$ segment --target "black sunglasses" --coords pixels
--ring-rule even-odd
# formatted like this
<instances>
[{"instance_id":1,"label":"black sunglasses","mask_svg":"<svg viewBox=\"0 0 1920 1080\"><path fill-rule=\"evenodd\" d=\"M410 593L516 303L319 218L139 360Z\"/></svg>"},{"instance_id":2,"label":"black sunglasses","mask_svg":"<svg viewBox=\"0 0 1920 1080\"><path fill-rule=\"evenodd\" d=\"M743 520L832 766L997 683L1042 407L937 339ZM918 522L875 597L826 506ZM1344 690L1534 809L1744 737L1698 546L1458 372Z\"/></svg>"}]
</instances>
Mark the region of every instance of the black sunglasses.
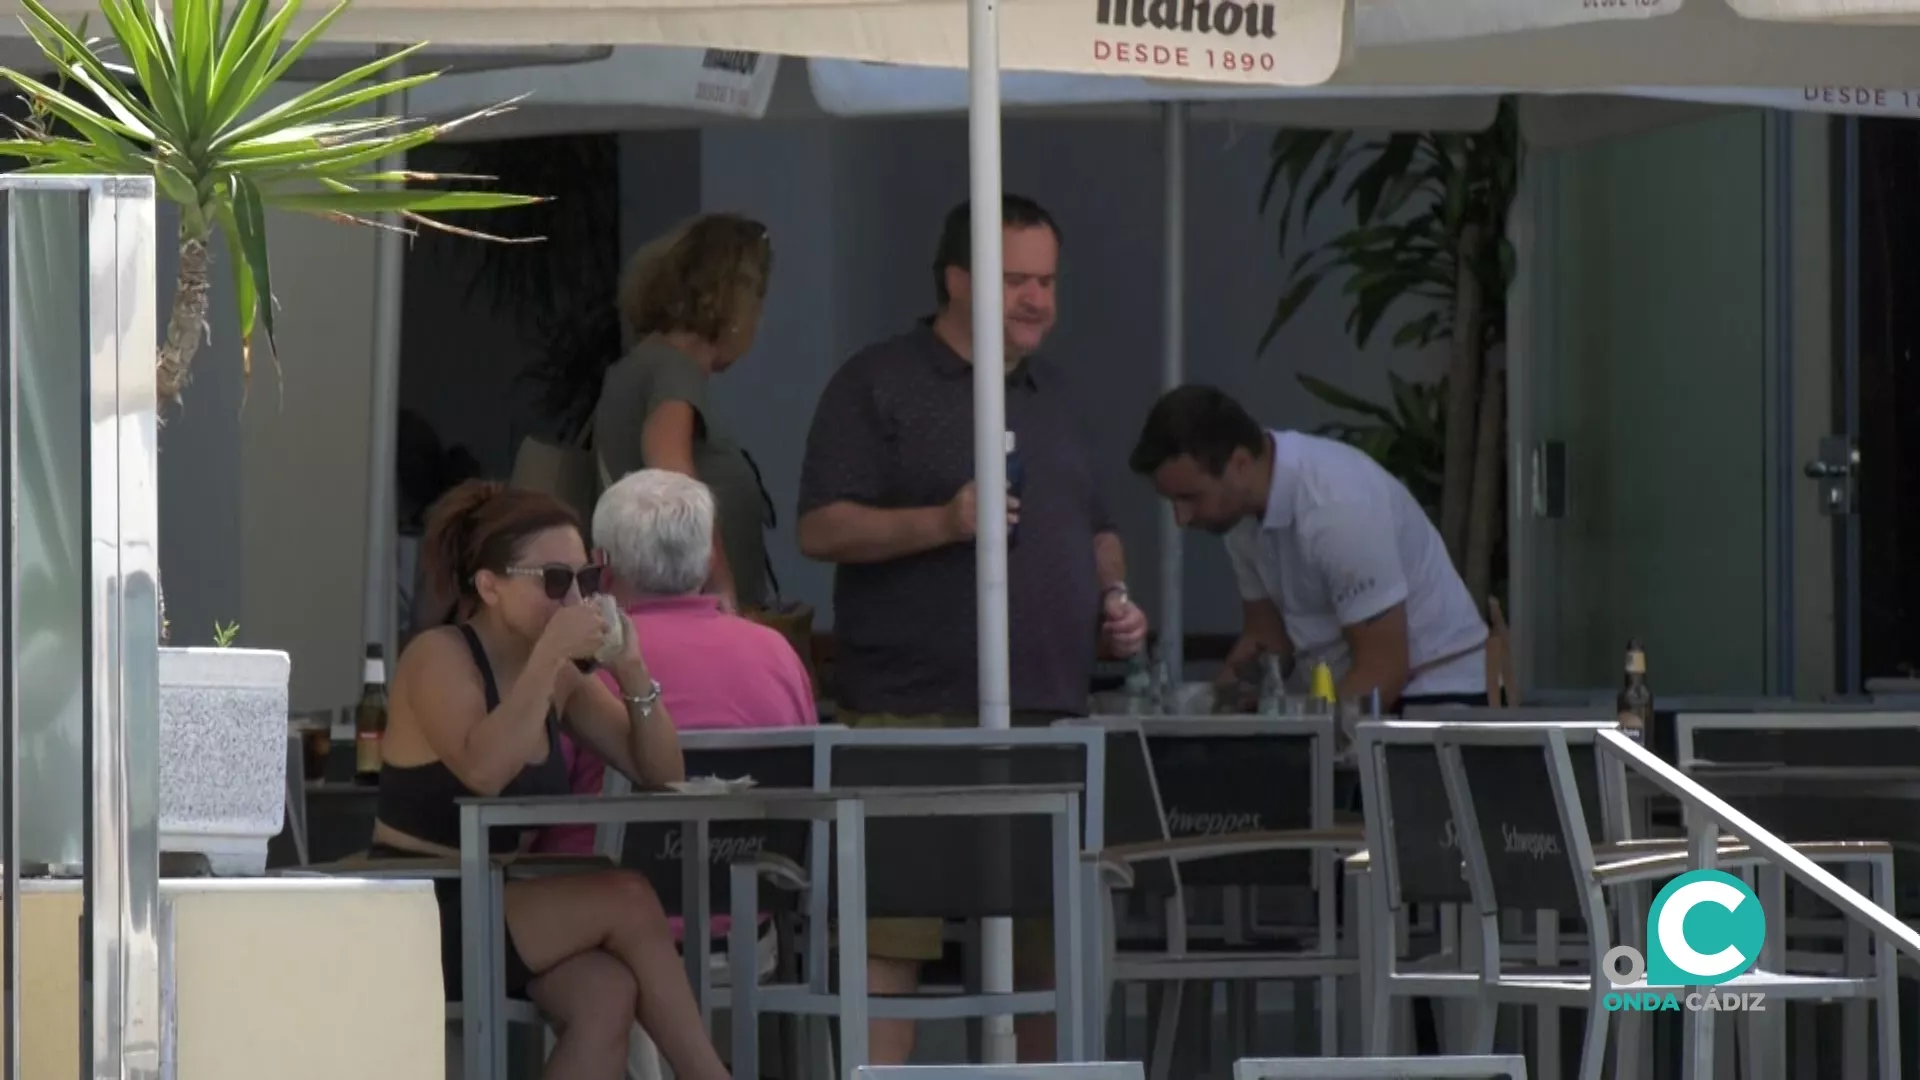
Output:
<instances>
[{"instance_id":1,"label":"black sunglasses","mask_svg":"<svg viewBox=\"0 0 1920 1080\"><path fill-rule=\"evenodd\" d=\"M595 595L601 590L604 566L593 564L577 568L559 564L549 564L536 567L508 567L504 572L509 576L539 578L547 598L558 601L564 599L577 582L580 595L584 597Z\"/></svg>"}]
</instances>

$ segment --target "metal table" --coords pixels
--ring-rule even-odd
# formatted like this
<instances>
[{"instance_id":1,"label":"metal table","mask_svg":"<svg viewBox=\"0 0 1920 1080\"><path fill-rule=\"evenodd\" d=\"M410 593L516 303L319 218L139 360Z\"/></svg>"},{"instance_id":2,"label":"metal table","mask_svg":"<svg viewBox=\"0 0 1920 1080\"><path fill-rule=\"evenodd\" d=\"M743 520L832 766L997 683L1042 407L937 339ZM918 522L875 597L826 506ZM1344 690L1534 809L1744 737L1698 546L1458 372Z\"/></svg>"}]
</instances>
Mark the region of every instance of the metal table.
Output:
<instances>
[{"instance_id":1,"label":"metal table","mask_svg":"<svg viewBox=\"0 0 1920 1080\"><path fill-rule=\"evenodd\" d=\"M708 828L715 822L753 820L833 821L844 837L850 819L855 832L862 828L857 803L839 794L808 789L751 788L716 794L644 793L616 796L592 795L459 799L461 825L460 872L463 932L463 1075L470 1080L495 1080L503 1075L506 1053L503 1001L505 925L501 895L504 873L492 865L488 841L492 829L570 824L679 823L688 834L683 845L682 878L684 912L688 927L706 926ZM690 973L696 960L705 968L710 947L708 934L689 932L685 951ZM864 898L856 863L852 880L841 877L842 896Z\"/></svg>"},{"instance_id":2,"label":"metal table","mask_svg":"<svg viewBox=\"0 0 1920 1080\"><path fill-rule=\"evenodd\" d=\"M1057 1008L1063 1061L1084 1055L1078 1012L1086 1000L1076 934L1078 930L1079 785L1011 785L939 788L907 787L847 789L755 788L712 794L653 793L458 799L461 820L460 873L463 916L463 1075L470 1080L496 1080L506 1059L503 1001L505 925L501 893L505 870L493 864L487 844L491 829L575 824L679 823L687 834L682 847L683 916L688 927L706 926L710 919L708 861L710 826L716 822L763 820L831 823L838 839L834 869L840 938L838 1011L842 1027L841 1058L846 1069L866 1061L865 822L868 816L899 817L1045 815L1053 820ZM706 1013L711 942L708 933L686 934L684 948L689 977Z\"/></svg>"},{"instance_id":3,"label":"metal table","mask_svg":"<svg viewBox=\"0 0 1920 1080\"><path fill-rule=\"evenodd\" d=\"M913 999L887 999L886 1008L870 1011L867 990L865 863L865 821L876 818L994 817L1040 815L1051 820L1054 973L1053 1010L1056 1017L1056 1060L1079 1063L1089 1056L1086 1009L1101 1007L1099 989L1089 992L1083 946L1080 801L1085 787L1077 783L837 788L830 793L843 799L836 856L838 879L838 992L804 986L763 990L749 980L733 979L732 1068L736 1080L760 1080L756 1023L741 1021L741 1015L758 1015L762 1000L774 1011L798 1015L834 1015L840 1028L838 1063L842 1076L867 1064L870 1016L897 1018L948 1015L941 1011L921 1012ZM735 868L733 925L751 925L743 868ZM809 936L824 945L824 929L810 926ZM1009 994L1012 1000L1031 999L1047 991ZM733 940L744 963L745 937Z\"/></svg>"}]
</instances>

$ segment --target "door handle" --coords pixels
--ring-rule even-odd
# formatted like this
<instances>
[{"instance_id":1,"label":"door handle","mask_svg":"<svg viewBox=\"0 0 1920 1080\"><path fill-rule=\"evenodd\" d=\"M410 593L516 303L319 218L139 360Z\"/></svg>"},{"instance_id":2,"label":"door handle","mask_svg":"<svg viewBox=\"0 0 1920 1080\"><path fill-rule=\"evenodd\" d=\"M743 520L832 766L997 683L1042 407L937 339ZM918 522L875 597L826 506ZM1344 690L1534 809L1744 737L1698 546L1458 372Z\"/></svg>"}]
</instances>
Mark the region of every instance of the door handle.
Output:
<instances>
[{"instance_id":1,"label":"door handle","mask_svg":"<svg viewBox=\"0 0 1920 1080\"><path fill-rule=\"evenodd\" d=\"M1821 439L1817 456L1803 465L1803 475L1819 484L1821 513L1831 516L1851 515L1856 512L1856 482L1861 460L1859 450L1846 435L1829 435Z\"/></svg>"}]
</instances>

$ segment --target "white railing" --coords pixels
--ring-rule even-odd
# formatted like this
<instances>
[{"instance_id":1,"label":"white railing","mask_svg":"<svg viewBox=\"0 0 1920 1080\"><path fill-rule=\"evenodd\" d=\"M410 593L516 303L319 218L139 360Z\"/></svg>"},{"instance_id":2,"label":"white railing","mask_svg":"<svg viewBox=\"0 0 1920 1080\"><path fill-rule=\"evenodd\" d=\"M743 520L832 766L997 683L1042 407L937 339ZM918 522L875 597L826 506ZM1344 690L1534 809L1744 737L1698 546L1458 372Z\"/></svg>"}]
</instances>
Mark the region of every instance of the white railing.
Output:
<instances>
[{"instance_id":1,"label":"white railing","mask_svg":"<svg viewBox=\"0 0 1920 1080\"><path fill-rule=\"evenodd\" d=\"M1666 794L1680 800L1688 810L1690 841L1696 868L1711 867L1719 833L1709 823L1736 836L1792 878L1805 885L1848 916L1868 926L1883 941L1920 961L1920 934L1802 854L1699 783L1618 730L1599 732L1599 744Z\"/></svg>"}]
</instances>

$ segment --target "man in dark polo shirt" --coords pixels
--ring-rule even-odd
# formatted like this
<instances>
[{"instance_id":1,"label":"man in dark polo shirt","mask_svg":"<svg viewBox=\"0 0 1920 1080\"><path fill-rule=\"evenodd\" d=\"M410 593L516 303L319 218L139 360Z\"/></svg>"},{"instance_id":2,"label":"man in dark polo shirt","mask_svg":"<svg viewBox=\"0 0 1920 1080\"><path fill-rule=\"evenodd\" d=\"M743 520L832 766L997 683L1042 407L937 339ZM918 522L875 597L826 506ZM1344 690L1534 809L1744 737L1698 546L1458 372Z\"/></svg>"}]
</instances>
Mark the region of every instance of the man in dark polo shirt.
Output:
<instances>
[{"instance_id":1,"label":"man in dark polo shirt","mask_svg":"<svg viewBox=\"0 0 1920 1080\"><path fill-rule=\"evenodd\" d=\"M840 720L850 726L972 726L978 724L970 213L964 202L945 218L933 269L937 314L914 329L856 353L828 382L813 418L800 485L798 540L804 555L835 563L835 686ZM1103 503L1061 374L1035 355L1054 325L1060 232L1049 214L1031 199L1009 194L1003 200L1006 393L1006 422L1026 471L1020 500L1009 499L1008 518L1018 526L1008 552L1011 700L1016 726L1085 713L1096 647L1122 658L1140 649L1147 631L1146 616L1126 599L1124 551ZM919 965L942 955L939 920L875 919L869 929L871 992L909 993L918 985ZM1024 987L1051 985L1051 947L1044 923L1016 925L1016 977ZM874 1020L869 1041L872 1064L904 1064L914 1044L913 1021ZM1018 1024L1021 1061L1049 1061L1054 1050L1051 1017L1031 1017Z\"/></svg>"}]
</instances>

